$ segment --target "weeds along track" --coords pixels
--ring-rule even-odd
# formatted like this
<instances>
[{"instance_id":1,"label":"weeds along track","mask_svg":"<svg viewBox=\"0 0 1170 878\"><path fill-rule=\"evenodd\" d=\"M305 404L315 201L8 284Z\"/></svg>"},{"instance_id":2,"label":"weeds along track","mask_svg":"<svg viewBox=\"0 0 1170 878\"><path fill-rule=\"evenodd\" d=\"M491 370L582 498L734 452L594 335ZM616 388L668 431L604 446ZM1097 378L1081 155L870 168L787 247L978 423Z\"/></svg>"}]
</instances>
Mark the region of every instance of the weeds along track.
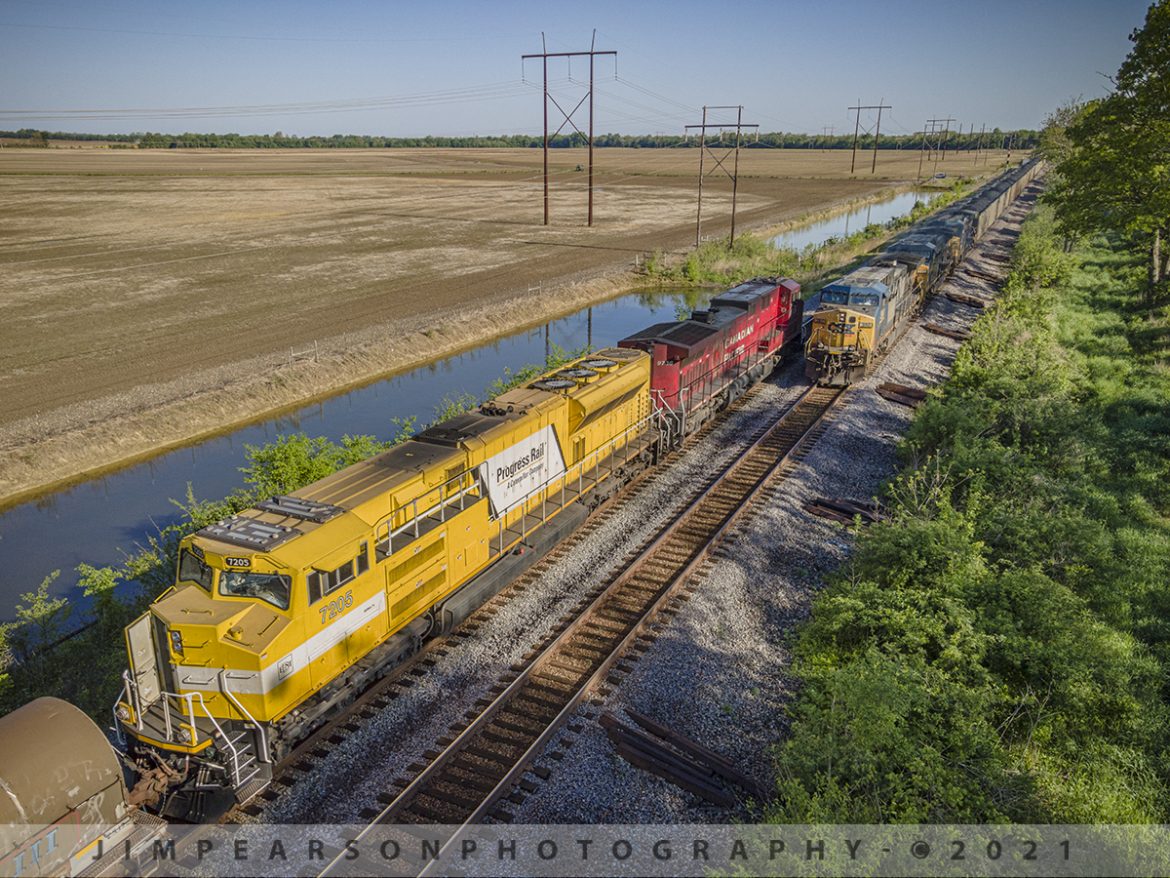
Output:
<instances>
[{"instance_id":1,"label":"weeds along track","mask_svg":"<svg viewBox=\"0 0 1170 878\"><path fill-rule=\"evenodd\" d=\"M511 817L498 806L578 703L603 681L633 642L644 635L683 585L700 567L772 480L805 451L829 411L845 392L842 388L810 388L788 411L757 433L743 453L707 485L675 518L628 561L577 613L562 621L557 633L513 667L513 675L496 685L494 698L484 699L474 716L373 819L370 826L391 823L437 823L463 825L489 819L507 821ZM328 875L340 861L324 871Z\"/></svg>"}]
</instances>

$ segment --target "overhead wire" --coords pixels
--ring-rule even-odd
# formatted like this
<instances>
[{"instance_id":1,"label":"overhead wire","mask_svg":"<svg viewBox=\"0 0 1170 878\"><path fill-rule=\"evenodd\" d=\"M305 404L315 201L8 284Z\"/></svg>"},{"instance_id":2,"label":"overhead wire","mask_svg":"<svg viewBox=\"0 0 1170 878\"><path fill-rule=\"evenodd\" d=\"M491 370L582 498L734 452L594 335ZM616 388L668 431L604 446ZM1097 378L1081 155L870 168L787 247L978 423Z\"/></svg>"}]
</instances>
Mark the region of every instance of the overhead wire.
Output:
<instances>
[{"instance_id":1,"label":"overhead wire","mask_svg":"<svg viewBox=\"0 0 1170 878\"><path fill-rule=\"evenodd\" d=\"M67 25L0 22L0 27L7 28L106 33L160 37L236 40L264 42L327 43L370 43L374 44L479 40L489 37L529 36L530 32L520 32L493 34L479 34L463 36L444 34L440 36L376 37L339 37L317 36L307 37L295 36L208 33Z\"/></svg>"},{"instance_id":2,"label":"overhead wire","mask_svg":"<svg viewBox=\"0 0 1170 878\"><path fill-rule=\"evenodd\" d=\"M68 109L44 109L22 108L0 109L0 118L15 117L31 120L66 119L88 120L99 119L116 119L213 118L291 114L295 115L382 110L513 98L531 94L534 84L519 79L480 86L449 89L403 95L289 103L191 107Z\"/></svg>"}]
</instances>

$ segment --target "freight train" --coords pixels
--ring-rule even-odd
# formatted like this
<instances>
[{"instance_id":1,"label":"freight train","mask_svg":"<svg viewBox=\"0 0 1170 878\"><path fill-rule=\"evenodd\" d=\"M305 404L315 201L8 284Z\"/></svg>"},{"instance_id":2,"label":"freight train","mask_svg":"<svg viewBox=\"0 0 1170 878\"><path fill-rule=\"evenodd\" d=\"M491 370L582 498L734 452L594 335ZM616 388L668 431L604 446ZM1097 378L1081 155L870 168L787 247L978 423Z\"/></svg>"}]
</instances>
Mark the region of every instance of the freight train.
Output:
<instances>
[{"instance_id":1,"label":"freight train","mask_svg":"<svg viewBox=\"0 0 1170 878\"><path fill-rule=\"evenodd\" d=\"M859 267L821 289L818 307L810 310L805 347L807 378L826 385L847 385L864 377L872 370L877 359L893 345L924 305L927 297L949 278L973 244L1033 180L1039 167L1035 160L1005 173L970 196L942 210L890 241L886 248Z\"/></svg>"},{"instance_id":2,"label":"freight train","mask_svg":"<svg viewBox=\"0 0 1170 878\"><path fill-rule=\"evenodd\" d=\"M23 742L0 759L0 781L73 817L81 802L88 821L142 836L125 818L146 808L166 816L199 821L258 793L289 750L434 634L448 631L582 522L591 509L683 440L804 344L810 377L831 382L854 380L865 373L977 238L1036 173L1026 164L900 236L864 267L825 287L813 309L802 302L800 285L790 279L757 277L721 294L686 320L657 324L487 402L474 411L429 427L405 443L286 496L275 497L186 537L181 544L174 585L125 631L128 665L114 711L120 754L137 781L129 791L98 755L97 727L75 709L36 702L0 720L0 739ZM76 831L67 845L13 814L10 824L28 823L30 832L7 840L5 851L39 857L50 852L70 863L96 839L95 829ZM18 774L36 763L24 751L39 748L64 766L51 773ZM98 767L82 785L70 782L67 766Z\"/></svg>"},{"instance_id":3,"label":"freight train","mask_svg":"<svg viewBox=\"0 0 1170 878\"><path fill-rule=\"evenodd\" d=\"M416 650L426 638L450 630L586 518L588 512L773 369L787 350L799 350L800 286L789 279L761 278L738 285L683 321L657 325L490 400L475 410L431 426L398 446L286 496L277 496L186 537L180 544L176 580L125 633L129 663L114 711L119 732L139 777L134 794L168 816L202 820L254 795L271 780L273 765L371 683Z\"/></svg>"}]
</instances>

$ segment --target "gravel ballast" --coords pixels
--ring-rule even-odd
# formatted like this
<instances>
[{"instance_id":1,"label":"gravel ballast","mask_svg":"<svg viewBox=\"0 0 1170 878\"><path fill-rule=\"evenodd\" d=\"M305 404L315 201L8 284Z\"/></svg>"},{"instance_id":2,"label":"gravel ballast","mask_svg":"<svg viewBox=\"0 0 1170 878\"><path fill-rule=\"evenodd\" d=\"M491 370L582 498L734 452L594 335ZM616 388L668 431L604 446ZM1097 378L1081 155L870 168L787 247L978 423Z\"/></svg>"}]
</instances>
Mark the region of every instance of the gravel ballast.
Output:
<instances>
[{"instance_id":1,"label":"gravel ballast","mask_svg":"<svg viewBox=\"0 0 1170 878\"><path fill-rule=\"evenodd\" d=\"M873 374L854 388L833 413L827 429L804 459L739 529L684 607L612 691L578 710L580 734L563 731L538 761L552 775L519 806L508 806L515 823L662 823L721 822L752 817L745 799L734 809L715 807L618 757L596 718L607 711L626 721L624 710L630 707L721 754L768 789L775 785L769 749L783 738L786 724L784 708L794 691L788 647L794 626L803 619L824 577L848 558L853 543L848 529L804 511L804 505L818 496L864 499L872 497L897 469L896 445L912 421L913 410L880 397L873 389L885 381L926 389L946 379L961 342L921 328L928 321L954 329L969 329L981 312L944 298L952 290L989 298L996 294L993 282L965 273L966 268L1001 277L1007 269L986 255L1010 246L1026 212L1018 202L991 230Z\"/></svg>"}]
</instances>

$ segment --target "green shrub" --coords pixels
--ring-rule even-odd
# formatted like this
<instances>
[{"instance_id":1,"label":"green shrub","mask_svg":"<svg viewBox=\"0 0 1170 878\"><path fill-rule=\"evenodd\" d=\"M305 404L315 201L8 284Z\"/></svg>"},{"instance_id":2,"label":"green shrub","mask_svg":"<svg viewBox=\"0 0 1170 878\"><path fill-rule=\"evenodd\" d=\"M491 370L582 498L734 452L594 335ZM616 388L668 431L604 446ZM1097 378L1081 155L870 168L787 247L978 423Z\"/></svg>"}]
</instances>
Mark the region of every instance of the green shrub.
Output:
<instances>
[{"instance_id":1,"label":"green shrub","mask_svg":"<svg viewBox=\"0 0 1170 878\"><path fill-rule=\"evenodd\" d=\"M1104 238L1066 254L1045 208L1025 224L1003 294L959 352L949 381L920 408L900 450L907 468L886 486L890 519L861 532L853 562L828 583L795 640L795 669L804 687L792 706L792 733L777 749L779 798L766 815L780 821L1166 822L1170 777L1170 725L1166 702L1170 629L1170 375L1160 366L1170 334L1164 317L1153 327L1140 313L1142 278L1130 271L1131 259Z\"/></svg>"}]
</instances>

